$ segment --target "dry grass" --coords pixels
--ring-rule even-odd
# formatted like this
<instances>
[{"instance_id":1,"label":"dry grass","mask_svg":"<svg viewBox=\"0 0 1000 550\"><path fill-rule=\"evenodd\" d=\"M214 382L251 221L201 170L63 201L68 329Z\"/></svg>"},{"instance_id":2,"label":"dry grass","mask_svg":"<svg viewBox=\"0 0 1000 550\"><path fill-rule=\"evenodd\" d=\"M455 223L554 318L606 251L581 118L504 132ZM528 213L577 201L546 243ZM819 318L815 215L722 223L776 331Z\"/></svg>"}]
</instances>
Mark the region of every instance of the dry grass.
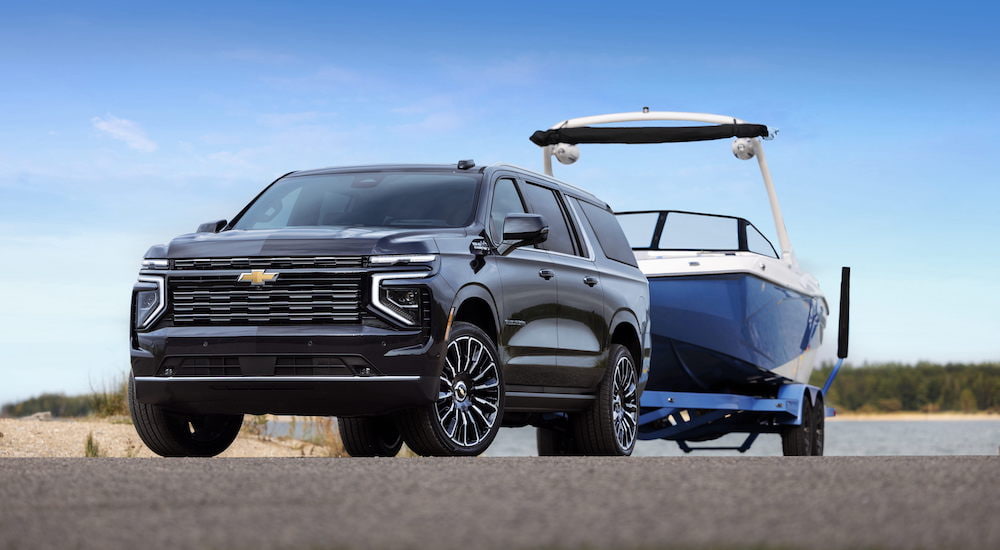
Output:
<instances>
[{"instance_id":1,"label":"dry grass","mask_svg":"<svg viewBox=\"0 0 1000 550\"><path fill-rule=\"evenodd\" d=\"M107 455L101 450L99 445L94 438L93 432L89 432L85 441L84 448L84 456L90 458L103 457Z\"/></svg>"},{"instance_id":2,"label":"dry grass","mask_svg":"<svg viewBox=\"0 0 1000 550\"><path fill-rule=\"evenodd\" d=\"M93 410L93 414L99 418L120 417L129 417L129 411L127 402L128 374L124 373L117 376L111 380L103 382L99 388L92 388L91 398Z\"/></svg>"}]
</instances>

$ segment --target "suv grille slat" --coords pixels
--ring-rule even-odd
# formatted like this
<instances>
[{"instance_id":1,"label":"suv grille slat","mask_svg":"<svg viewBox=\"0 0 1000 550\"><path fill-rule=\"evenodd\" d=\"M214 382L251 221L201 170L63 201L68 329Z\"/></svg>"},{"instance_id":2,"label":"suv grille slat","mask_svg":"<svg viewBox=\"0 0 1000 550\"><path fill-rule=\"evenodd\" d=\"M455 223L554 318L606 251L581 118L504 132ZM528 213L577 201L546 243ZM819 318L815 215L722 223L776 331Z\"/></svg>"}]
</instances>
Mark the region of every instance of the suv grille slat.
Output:
<instances>
[{"instance_id":1,"label":"suv grille slat","mask_svg":"<svg viewBox=\"0 0 1000 550\"><path fill-rule=\"evenodd\" d=\"M176 259L172 260L174 268L178 270L262 268L271 269L312 268L359 268L364 267L364 256L339 256L337 257L271 257L241 258L214 258Z\"/></svg>"},{"instance_id":2,"label":"suv grille slat","mask_svg":"<svg viewBox=\"0 0 1000 550\"><path fill-rule=\"evenodd\" d=\"M238 282L238 276L206 274L170 276L168 283L173 321L179 325L208 325L215 324L238 325L327 323L359 323L361 319L362 274L353 273L327 273L280 271L278 278L261 286L253 286L246 282ZM267 264L266 269L275 269Z\"/></svg>"}]
</instances>

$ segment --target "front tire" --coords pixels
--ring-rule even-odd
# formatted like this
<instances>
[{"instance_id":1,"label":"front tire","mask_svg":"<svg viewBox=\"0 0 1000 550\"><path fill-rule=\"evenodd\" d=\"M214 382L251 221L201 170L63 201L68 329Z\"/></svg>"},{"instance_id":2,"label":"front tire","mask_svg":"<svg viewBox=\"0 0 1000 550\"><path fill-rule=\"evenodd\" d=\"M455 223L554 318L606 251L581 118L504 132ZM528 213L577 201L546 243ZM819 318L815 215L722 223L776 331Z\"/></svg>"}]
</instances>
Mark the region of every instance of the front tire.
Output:
<instances>
[{"instance_id":1,"label":"front tire","mask_svg":"<svg viewBox=\"0 0 1000 550\"><path fill-rule=\"evenodd\" d=\"M585 455L627 456L631 454L636 442L639 406L637 387L637 373L631 353L623 345L613 344L609 354L609 364L596 396L596 401L590 409L572 418L576 450Z\"/></svg>"},{"instance_id":2,"label":"front tire","mask_svg":"<svg viewBox=\"0 0 1000 550\"><path fill-rule=\"evenodd\" d=\"M504 382L496 348L491 339L477 326L463 322L455 322L448 340L440 379L438 397L433 403L400 413L397 419L400 430L408 447L421 456L477 456L487 449L498 433L503 415L504 399Z\"/></svg>"},{"instance_id":3,"label":"front tire","mask_svg":"<svg viewBox=\"0 0 1000 550\"><path fill-rule=\"evenodd\" d=\"M165 457L210 457L218 455L227 449L236 438L242 426L243 415L185 415L171 412L155 405L141 403L136 399L134 377L130 376L128 390L129 407L134 426L140 438L149 449L158 455Z\"/></svg>"},{"instance_id":4,"label":"front tire","mask_svg":"<svg viewBox=\"0 0 1000 550\"><path fill-rule=\"evenodd\" d=\"M385 416L376 417L338 418L338 426L343 445L347 453L352 457L392 457L398 455L403 443L402 438L399 430L391 417Z\"/></svg>"}]
</instances>

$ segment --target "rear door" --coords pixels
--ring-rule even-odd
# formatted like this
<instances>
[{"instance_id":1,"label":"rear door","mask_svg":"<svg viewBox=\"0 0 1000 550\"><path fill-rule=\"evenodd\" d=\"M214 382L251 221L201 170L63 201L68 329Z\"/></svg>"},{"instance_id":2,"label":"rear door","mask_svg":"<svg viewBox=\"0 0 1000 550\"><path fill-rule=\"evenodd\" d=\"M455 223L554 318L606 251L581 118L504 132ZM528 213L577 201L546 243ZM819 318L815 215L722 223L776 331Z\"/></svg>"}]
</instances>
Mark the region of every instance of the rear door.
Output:
<instances>
[{"instance_id":1,"label":"rear door","mask_svg":"<svg viewBox=\"0 0 1000 550\"><path fill-rule=\"evenodd\" d=\"M600 273L594 263L593 250L586 235L581 232L577 214L561 192L556 189L528 180L521 190L532 212L542 215L549 225L549 239L537 247L549 253L558 285L558 347L557 364L559 369L545 385L584 388L591 388L600 381L606 360L609 323L604 314L604 299Z\"/></svg>"}]
</instances>

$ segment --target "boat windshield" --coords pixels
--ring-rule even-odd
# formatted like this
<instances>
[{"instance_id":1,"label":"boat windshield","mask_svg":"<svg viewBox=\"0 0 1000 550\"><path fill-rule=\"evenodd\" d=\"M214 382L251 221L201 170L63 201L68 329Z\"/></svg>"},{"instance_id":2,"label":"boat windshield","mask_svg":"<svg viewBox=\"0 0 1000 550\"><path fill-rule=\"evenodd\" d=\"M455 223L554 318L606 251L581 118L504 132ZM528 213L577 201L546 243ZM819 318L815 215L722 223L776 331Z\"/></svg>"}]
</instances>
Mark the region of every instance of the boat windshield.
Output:
<instances>
[{"instance_id":1,"label":"boat windshield","mask_svg":"<svg viewBox=\"0 0 1000 550\"><path fill-rule=\"evenodd\" d=\"M322 227L339 226L362 227L464 227L473 222L481 174L388 171L317 174L285 177L266 189L233 224L233 229L251 230L276 229L291 227Z\"/></svg>"},{"instance_id":2,"label":"boat windshield","mask_svg":"<svg viewBox=\"0 0 1000 550\"><path fill-rule=\"evenodd\" d=\"M778 254L767 238L747 220L738 217L679 211L618 212L617 217L633 250L751 252L777 258Z\"/></svg>"}]
</instances>

